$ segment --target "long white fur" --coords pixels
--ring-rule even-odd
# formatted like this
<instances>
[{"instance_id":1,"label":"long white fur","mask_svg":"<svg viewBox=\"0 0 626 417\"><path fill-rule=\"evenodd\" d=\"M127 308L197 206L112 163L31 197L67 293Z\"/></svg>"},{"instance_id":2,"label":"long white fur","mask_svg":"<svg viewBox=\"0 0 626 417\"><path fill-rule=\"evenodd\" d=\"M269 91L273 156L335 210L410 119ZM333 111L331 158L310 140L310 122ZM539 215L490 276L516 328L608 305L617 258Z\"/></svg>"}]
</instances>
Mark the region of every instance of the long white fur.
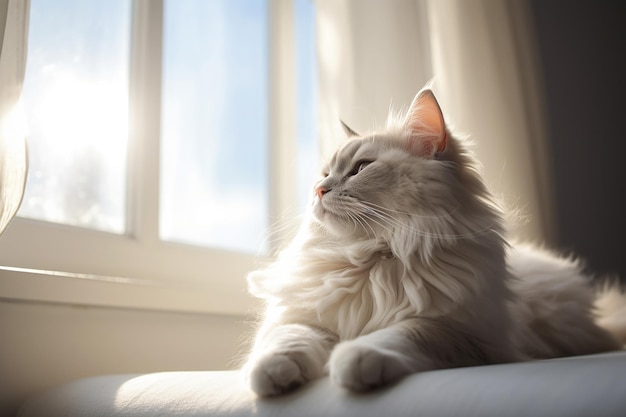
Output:
<instances>
[{"instance_id":1,"label":"long white fur","mask_svg":"<svg viewBox=\"0 0 626 417\"><path fill-rule=\"evenodd\" d=\"M388 198L384 205L339 198L339 190L332 196L346 215L325 214L320 198L294 240L269 267L249 274L250 291L267 302L267 308L244 370L253 390L260 395L278 395L328 372L337 384L352 390L363 390L389 383L409 373L438 368L504 362L596 352L619 348L616 338L594 323L594 295L577 262L527 245L512 245L504 238L504 215L482 181L475 161L462 140L445 131L447 143L445 154L419 158L419 146L402 147L408 141L433 139L436 135L403 123L392 123L386 130L355 145L376 150L381 163L395 163L407 190L423 197L415 203L416 211L403 210L400 199ZM604 325L625 342L626 324L614 305ZM438 107L428 91L423 104L417 97L412 106L429 105ZM321 182L342 184L348 181L336 174ZM422 109L410 109L406 121L412 113L421 114ZM337 153L346 152L349 143ZM326 210L336 209L329 203Z\"/></svg>"}]
</instances>

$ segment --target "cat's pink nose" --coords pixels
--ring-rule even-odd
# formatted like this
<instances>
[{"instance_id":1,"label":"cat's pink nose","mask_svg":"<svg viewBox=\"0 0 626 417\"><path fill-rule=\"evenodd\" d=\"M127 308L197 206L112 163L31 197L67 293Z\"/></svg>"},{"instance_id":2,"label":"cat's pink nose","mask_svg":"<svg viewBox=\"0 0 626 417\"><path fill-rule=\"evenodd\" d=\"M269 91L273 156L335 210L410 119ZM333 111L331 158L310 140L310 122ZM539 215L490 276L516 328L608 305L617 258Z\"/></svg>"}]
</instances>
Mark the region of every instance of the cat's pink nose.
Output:
<instances>
[{"instance_id":1,"label":"cat's pink nose","mask_svg":"<svg viewBox=\"0 0 626 417\"><path fill-rule=\"evenodd\" d=\"M324 195L329 191L330 191L329 189L325 187L319 186L320 187L316 187L315 191L319 199L321 200Z\"/></svg>"}]
</instances>

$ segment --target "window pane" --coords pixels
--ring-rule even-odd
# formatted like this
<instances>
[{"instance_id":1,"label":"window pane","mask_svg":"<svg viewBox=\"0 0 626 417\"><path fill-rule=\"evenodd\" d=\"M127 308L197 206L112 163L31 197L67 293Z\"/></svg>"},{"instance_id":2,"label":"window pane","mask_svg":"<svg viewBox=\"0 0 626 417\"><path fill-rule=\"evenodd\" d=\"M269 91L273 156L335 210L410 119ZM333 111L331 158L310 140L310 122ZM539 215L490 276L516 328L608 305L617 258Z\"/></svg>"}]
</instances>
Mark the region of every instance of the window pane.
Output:
<instances>
[{"instance_id":1,"label":"window pane","mask_svg":"<svg viewBox=\"0 0 626 417\"><path fill-rule=\"evenodd\" d=\"M30 170L24 201L20 212L21 216L120 233L125 232L126 161L128 114L128 78L131 0L31 0L28 57L23 96L29 131Z\"/></svg>"},{"instance_id":2,"label":"window pane","mask_svg":"<svg viewBox=\"0 0 626 417\"><path fill-rule=\"evenodd\" d=\"M251 252L257 251L267 224L268 213L267 118L267 21L266 0L173 0L165 2L161 171L161 207L160 232L163 239Z\"/></svg>"}]
</instances>

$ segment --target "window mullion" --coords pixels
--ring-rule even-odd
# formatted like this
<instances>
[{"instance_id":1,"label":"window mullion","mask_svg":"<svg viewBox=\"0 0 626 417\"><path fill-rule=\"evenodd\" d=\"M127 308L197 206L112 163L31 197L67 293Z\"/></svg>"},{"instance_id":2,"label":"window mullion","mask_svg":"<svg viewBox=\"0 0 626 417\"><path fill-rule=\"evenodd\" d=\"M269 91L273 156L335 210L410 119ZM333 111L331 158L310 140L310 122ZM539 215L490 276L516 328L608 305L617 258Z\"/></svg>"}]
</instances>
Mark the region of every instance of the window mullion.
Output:
<instances>
[{"instance_id":1,"label":"window mullion","mask_svg":"<svg viewBox=\"0 0 626 417\"><path fill-rule=\"evenodd\" d=\"M269 0L269 124L270 214L271 220L270 224L278 220L285 220L285 216L294 210L296 203L296 177L293 173L295 168L296 152L296 81L294 11L293 0ZM283 236L278 236L277 246L283 245L288 229Z\"/></svg>"},{"instance_id":2,"label":"window mullion","mask_svg":"<svg viewBox=\"0 0 626 417\"><path fill-rule=\"evenodd\" d=\"M163 0L134 0L133 7L131 62L129 89L130 103L129 178L128 232L142 244L153 245L159 241L159 191L161 96L163 9Z\"/></svg>"}]
</instances>

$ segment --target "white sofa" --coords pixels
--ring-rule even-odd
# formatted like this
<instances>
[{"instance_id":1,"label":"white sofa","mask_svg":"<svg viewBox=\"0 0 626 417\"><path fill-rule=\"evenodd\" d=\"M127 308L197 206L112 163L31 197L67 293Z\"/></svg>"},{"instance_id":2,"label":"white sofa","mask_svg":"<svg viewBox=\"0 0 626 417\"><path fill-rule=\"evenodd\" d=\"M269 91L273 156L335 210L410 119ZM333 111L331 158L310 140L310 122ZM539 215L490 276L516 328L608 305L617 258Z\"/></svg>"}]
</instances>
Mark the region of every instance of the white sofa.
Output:
<instances>
[{"instance_id":1,"label":"white sofa","mask_svg":"<svg viewBox=\"0 0 626 417\"><path fill-rule=\"evenodd\" d=\"M265 399L256 398L243 384L239 373L235 371L209 372L172 372L137 375L116 375L88 378L69 383L50 390L28 400L20 410L18 417L117 417L121 416L146 417L168 416L279 417L283 416L306 417L327 417L457 416L461 417L510 416L546 416L555 417L626 416L626 351L552 360L435 371L412 375L394 386L365 394L352 394L332 385L327 377L284 397Z\"/></svg>"}]
</instances>

